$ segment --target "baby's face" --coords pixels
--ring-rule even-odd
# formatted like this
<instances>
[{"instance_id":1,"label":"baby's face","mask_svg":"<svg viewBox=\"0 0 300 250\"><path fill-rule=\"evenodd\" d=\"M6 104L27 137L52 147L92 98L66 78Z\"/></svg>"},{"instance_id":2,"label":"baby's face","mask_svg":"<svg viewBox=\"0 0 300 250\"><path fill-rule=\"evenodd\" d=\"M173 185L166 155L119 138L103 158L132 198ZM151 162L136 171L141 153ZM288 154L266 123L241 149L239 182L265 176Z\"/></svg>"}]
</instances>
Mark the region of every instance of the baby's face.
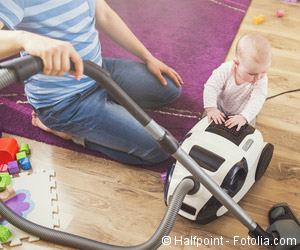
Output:
<instances>
[{"instance_id":1,"label":"baby's face","mask_svg":"<svg viewBox=\"0 0 300 250\"><path fill-rule=\"evenodd\" d=\"M239 75L245 82L249 82L253 84L260 80L265 76L266 72L270 66L271 62L271 59L269 62L265 63L258 63L251 59L246 59L238 61L237 68L237 72Z\"/></svg>"}]
</instances>

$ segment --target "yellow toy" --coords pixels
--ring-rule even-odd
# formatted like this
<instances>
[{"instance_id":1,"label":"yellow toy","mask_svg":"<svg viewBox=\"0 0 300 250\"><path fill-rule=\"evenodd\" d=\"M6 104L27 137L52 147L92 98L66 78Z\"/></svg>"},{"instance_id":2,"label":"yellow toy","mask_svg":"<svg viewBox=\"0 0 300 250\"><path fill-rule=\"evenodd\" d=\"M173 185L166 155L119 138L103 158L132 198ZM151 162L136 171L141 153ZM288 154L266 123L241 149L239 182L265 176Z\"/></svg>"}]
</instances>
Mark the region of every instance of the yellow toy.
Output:
<instances>
[{"instance_id":1,"label":"yellow toy","mask_svg":"<svg viewBox=\"0 0 300 250\"><path fill-rule=\"evenodd\" d=\"M263 22L264 20L265 22L265 16L262 14L257 15L259 16L254 16L252 20L253 22L253 24L259 24Z\"/></svg>"}]
</instances>

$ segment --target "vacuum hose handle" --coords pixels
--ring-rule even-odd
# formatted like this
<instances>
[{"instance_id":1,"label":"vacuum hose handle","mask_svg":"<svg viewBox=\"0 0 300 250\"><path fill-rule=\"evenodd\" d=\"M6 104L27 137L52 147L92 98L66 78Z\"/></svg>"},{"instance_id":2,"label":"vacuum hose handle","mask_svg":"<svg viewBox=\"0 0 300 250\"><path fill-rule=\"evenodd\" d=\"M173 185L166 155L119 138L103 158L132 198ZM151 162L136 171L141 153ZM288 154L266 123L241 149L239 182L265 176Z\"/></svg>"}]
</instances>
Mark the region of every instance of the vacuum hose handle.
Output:
<instances>
[{"instance_id":1,"label":"vacuum hose handle","mask_svg":"<svg viewBox=\"0 0 300 250\"><path fill-rule=\"evenodd\" d=\"M0 64L0 69L11 69L14 71L18 82L22 82L26 80L32 76L42 71L43 69L43 61L39 57L31 56L24 56L7 61Z\"/></svg>"}]
</instances>

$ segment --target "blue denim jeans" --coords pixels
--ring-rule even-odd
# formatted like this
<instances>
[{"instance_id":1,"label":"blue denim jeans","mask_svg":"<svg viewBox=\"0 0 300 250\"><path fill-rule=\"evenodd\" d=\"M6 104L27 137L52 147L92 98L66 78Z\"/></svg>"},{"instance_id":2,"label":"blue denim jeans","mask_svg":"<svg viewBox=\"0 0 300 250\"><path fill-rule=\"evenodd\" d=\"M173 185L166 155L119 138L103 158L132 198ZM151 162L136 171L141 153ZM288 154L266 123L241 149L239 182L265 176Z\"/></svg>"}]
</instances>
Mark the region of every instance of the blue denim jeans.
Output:
<instances>
[{"instance_id":1,"label":"blue denim jeans","mask_svg":"<svg viewBox=\"0 0 300 250\"><path fill-rule=\"evenodd\" d=\"M42 122L49 128L66 133L82 140L86 148L104 153L113 159L120 162L130 164L144 164L151 165L156 164L168 158L168 155L161 150L156 141L131 115L108 94L106 90L97 83L94 86L81 93L64 100L54 106L43 108L36 110L37 115ZM167 86L163 86L154 75L149 72L144 64L133 61L121 59L103 58L103 68L110 72L112 79L139 105L143 108L153 108L170 103L179 97L181 90L166 75Z\"/></svg>"}]
</instances>

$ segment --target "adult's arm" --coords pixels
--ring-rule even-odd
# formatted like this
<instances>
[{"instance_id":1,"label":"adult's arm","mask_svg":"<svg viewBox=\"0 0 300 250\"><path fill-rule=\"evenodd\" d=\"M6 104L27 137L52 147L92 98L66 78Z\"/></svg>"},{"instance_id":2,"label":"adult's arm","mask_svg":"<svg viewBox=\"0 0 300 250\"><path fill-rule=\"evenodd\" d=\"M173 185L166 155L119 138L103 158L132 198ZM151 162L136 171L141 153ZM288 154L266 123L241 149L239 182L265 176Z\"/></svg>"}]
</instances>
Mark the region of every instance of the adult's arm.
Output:
<instances>
[{"instance_id":1,"label":"adult's arm","mask_svg":"<svg viewBox=\"0 0 300 250\"><path fill-rule=\"evenodd\" d=\"M153 56L139 40L132 32L115 11L113 11L107 3L103 0L96 0L96 7L95 11L96 25L108 36L115 42L122 47L145 62L150 72L154 74L158 78L162 84L166 85L166 80L163 78L162 73L167 74L179 87L183 83L181 78L177 72L160 61Z\"/></svg>"},{"instance_id":2,"label":"adult's arm","mask_svg":"<svg viewBox=\"0 0 300 250\"><path fill-rule=\"evenodd\" d=\"M17 53L21 51L22 47L20 39L21 32L18 31L12 32L5 30L1 30L6 26L3 24L4 23L0 21L0 59L2 59L8 57Z\"/></svg>"}]
</instances>

